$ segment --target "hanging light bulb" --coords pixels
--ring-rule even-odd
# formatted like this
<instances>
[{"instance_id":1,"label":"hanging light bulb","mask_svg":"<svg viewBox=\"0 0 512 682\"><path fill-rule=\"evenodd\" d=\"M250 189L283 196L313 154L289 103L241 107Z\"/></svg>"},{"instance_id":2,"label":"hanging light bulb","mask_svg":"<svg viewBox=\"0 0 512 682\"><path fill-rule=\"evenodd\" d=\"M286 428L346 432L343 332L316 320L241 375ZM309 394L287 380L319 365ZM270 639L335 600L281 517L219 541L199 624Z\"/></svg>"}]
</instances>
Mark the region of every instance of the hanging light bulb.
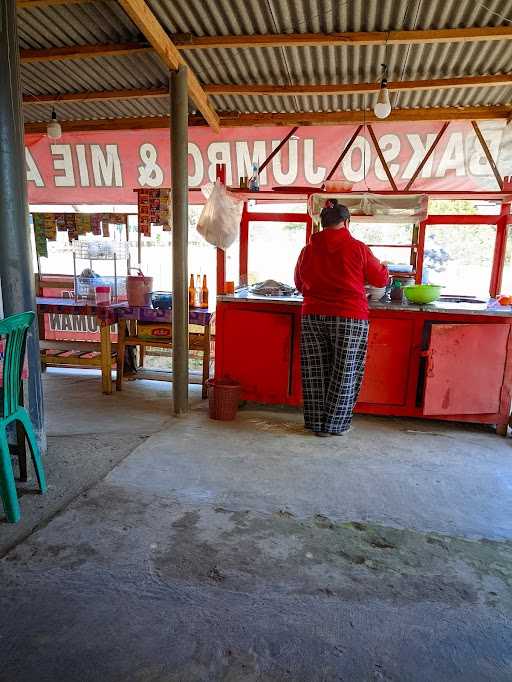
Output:
<instances>
[{"instance_id":1,"label":"hanging light bulb","mask_svg":"<svg viewBox=\"0 0 512 682\"><path fill-rule=\"evenodd\" d=\"M47 134L49 138L54 139L59 139L62 134L62 129L61 125L58 120L56 113L54 109L52 109L51 121L47 124Z\"/></svg>"},{"instance_id":2,"label":"hanging light bulb","mask_svg":"<svg viewBox=\"0 0 512 682\"><path fill-rule=\"evenodd\" d=\"M387 65L382 64L383 73L380 82L380 87L377 99L374 108L375 116L380 119L388 118L392 110L390 100L388 86L388 82L386 77L387 71Z\"/></svg>"}]
</instances>

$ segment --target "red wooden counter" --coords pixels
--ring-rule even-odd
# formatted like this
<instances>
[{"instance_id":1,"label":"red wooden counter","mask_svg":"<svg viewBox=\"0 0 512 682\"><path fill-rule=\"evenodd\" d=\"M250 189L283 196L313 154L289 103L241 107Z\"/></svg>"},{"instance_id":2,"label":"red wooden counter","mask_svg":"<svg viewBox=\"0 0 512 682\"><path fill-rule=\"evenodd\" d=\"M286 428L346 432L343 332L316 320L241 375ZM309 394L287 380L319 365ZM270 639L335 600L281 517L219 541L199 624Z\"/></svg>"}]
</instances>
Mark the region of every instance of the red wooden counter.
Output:
<instances>
[{"instance_id":1,"label":"red wooden counter","mask_svg":"<svg viewBox=\"0 0 512 682\"><path fill-rule=\"evenodd\" d=\"M370 309L370 331L367 367L356 411L363 413L453 420L495 424L499 433L506 434L510 415L512 382L512 316L509 310L497 309L487 310L484 305L443 303L426 306L378 304ZM300 300L219 296L217 304L216 327L216 378L228 376L241 382L243 399L260 403L297 405L301 403L300 356Z\"/></svg>"}]
</instances>

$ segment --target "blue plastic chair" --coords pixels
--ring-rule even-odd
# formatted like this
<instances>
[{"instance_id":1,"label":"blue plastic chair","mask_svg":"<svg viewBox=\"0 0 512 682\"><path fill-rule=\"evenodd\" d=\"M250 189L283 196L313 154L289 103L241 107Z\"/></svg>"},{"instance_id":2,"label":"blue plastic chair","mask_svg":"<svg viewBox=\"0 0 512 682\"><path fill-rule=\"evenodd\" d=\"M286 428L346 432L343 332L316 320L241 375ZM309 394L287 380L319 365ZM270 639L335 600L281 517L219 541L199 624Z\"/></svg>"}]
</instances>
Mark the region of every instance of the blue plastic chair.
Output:
<instances>
[{"instance_id":1,"label":"blue plastic chair","mask_svg":"<svg viewBox=\"0 0 512 682\"><path fill-rule=\"evenodd\" d=\"M7 427L14 422L20 423L27 439L40 490L43 494L47 489L44 471L38 446L30 418L26 410L20 401L20 394L27 333L34 320L35 314L31 312L25 312L0 321L0 337L4 337L3 386L0 396L4 393L0 403L0 492L4 508L8 521L14 523L19 521L21 517L7 435Z\"/></svg>"}]
</instances>

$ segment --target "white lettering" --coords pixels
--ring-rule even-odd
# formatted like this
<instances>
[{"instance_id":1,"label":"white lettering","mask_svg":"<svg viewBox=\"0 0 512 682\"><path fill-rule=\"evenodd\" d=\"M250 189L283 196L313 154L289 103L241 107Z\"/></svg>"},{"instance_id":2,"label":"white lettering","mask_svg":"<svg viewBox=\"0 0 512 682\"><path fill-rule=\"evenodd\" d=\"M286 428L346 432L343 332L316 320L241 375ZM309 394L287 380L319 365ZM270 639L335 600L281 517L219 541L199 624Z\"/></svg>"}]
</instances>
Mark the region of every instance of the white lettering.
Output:
<instances>
[{"instance_id":1,"label":"white lettering","mask_svg":"<svg viewBox=\"0 0 512 682\"><path fill-rule=\"evenodd\" d=\"M197 187L201 185L203 181L204 169L204 165L201 152L197 144L189 142L188 145L188 154L192 159L194 166L194 170L193 174L188 176L188 183L190 187Z\"/></svg>"},{"instance_id":2,"label":"white lettering","mask_svg":"<svg viewBox=\"0 0 512 682\"><path fill-rule=\"evenodd\" d=\"M384 158L388 165L392 177L396 177L400 167L399 164L388 163L399 156L401 145L399 136L392 134L386 134L381 137L378 142ZM375 163L375 172L376 176L379 180L386 181L387 179L382 162L378 158Z\"/></svg>"},{"instance_id":3,"label":"white lettering","mask_svg":"<svg viewBox=\"0 0 512 682\"><path fill-rule=\"evenodd\" d=\"M233 181L230 146L230 142L214 142L209 144L207 152L209 162L210 162L208 174L211 181L215 183L216 177L216 166L223 163L226 167L226 184L231 185Z\"/></svg>"},{"instance_id":4,"label":"white lettering","mask_svg":"<svg viewBox=\"0 0 512 682\"><path fill-rule=\"evenodd\" d=\"M406 135L412 149L413 153L408 162L402 174L402 179L411 179L418 167L423 160L426 154L436 139L436 134L427 134L424 144L420 135L411 133ZM433 162L434 158L432 154L425 164L420 174L423 178L432 176Z\"/></svg>"},{"instance_id":5,"label":"white lettering","mask_svg":"<svg viewBox=\"0 0 512 682\"><path fill-rule=\"evenodd\" d=\"M25 147L25 153L27 172L27 182L34 182L36 187L45 187L43 180L36 163L30 151Z\"/></svg>"},{"instance_id":6,"label":"white lettering","mask_svg":"<svg viewBox=\"0 0 512 682\"><path fill-rule=\"evenodd\" d=\"M288 152L288 171L283 173L282 166L282 150L276 154L272 161L273 176L276 183L280 185L291 185L296 181L298 172L298 139L290 139L287 144ZM281 142L278 140L272 140L272 150L276 149Z\"/></svg>"},{"instance_id":7,"label":"white lettering","mask_svg":"<svg viewBox=\"0 0 512 682\"><path fill-rule=\"evenodd\" d=\"M254 141L252 156L250 155L248 141L236 141L235 146L238 177L246 177L250 178L252 174L252 164L257 162L258 166L267 158L266 145L266 141ZM267 167L260 173L260 187L267 184Z\"/></svg>"},{"instance_id":8,"label":"white lettering","mask_svg":"<svg viewBox=\"0 0 512 682\"><path fill-rule=\"evenodd\" d=\"M123 187L122 173L117 144L109 144L105 145L105 154L100 145L92 144L91 148L92 166L95 186L99 187L103 186L110 187L114 186L119 187Z\"/></svg>"},{"instance_id":9,"label":"white lettering","mask_svg":"<svg viewBox=\"0 0 512 682\"><path fill-rule=\"evenodd\" d=\"M161 186L163 182L163 172L161 168L157 163L157 151L155 146L149 143L145 143L140 146L139 155L144 165L138 167L139 174L138 179L139 184L143 187L148 186L152 188L156 188Z\"/></svg>"},{"instance_id":10,"label":"white lettering","mask_svg":"<svg viewBox=\"0 0 512 682\"><path fill-rule=\"evenodd\" d=\"M81 144L76 145L76 152L78 163L79 173L80 179L80 183L82 187L89 187L89 173L85 151L85 145Z\"/></svg>"},{"instance_id":11,"label":"white lettering","mask_svg":"<svg viewBox=\"0 0 512 682\"><path fill-rule=\"evenodd\" d=\"M437 177L444 177L448 170L454 170L456 176L465 176L465 165L463 139L462 133L457 132L452 134L449 138L438 165L435 175Z\"/></svg>"},{"instance_id":12,"label":"white lettering","mask_svg":"<svg viewBox=\"0 0 512 682\"><path fill-rule=\"evenodd\" d=\"M51 147L51 153L53 157L53 168L57 171L64 171L63 175L55 175L55 187L75 187L75 181L71 150L71 146L68 144L53 144Z\"/></svg>"},{"instance_id":13,"label":"white lettering","mask_svg":"<svg viewBox=\"0 0 512 682\"><path fill-rule=\"evenodd\" d=\"M304 174L307 183L315 185L321 183L324 179L326 175L326 169L322 166L318 166L315 170L315 158L314 139L306 138L304 141Z\"/></svg>"},{"instance_id":14,"label":"white lettering","mask_svg":"<svg viewBox=\"0 0 512 682\"><path fill-rule=\"evenodd\" d=\"M371 166L371 161L372 161L370 144L366 138L361 136L358 136L345 157L342 162L343 173L346 179L351 182L358 182L364 180L368 173ZM354 169L353 156L357 151L360 157L360 162L358 167Z\"/></svg>"}]
</instances>

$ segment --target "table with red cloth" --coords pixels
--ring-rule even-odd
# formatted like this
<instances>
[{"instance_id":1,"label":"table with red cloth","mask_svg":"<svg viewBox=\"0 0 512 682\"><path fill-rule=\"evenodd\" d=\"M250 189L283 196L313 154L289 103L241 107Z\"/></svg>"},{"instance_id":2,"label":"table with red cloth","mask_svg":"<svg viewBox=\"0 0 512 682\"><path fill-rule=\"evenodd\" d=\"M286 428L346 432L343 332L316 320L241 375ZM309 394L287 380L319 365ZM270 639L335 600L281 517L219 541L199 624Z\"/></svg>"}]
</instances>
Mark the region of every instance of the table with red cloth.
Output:
<instances>
[{"instance_id":1,"label":"table with red cloth","mask_svg":"<svg viewBox=\"0 0 512 682\"><path fill-rule=\"evenodd\" d=\"M124 303L106 305L84 300L76 301L72 299L36 297L38 315L49 313L75 315L96 316L100 329L101 369L103 394L112 394L112 346L111 335L112 327L120 322L124 325L130 320L148 324L155 323L172 324L172 310L154 309L150 307L134 307ZM199 309L190 308L189 313L189 324L201 326L208 329L214 311L209 309Z\"/></svg>"}]
</instances>

